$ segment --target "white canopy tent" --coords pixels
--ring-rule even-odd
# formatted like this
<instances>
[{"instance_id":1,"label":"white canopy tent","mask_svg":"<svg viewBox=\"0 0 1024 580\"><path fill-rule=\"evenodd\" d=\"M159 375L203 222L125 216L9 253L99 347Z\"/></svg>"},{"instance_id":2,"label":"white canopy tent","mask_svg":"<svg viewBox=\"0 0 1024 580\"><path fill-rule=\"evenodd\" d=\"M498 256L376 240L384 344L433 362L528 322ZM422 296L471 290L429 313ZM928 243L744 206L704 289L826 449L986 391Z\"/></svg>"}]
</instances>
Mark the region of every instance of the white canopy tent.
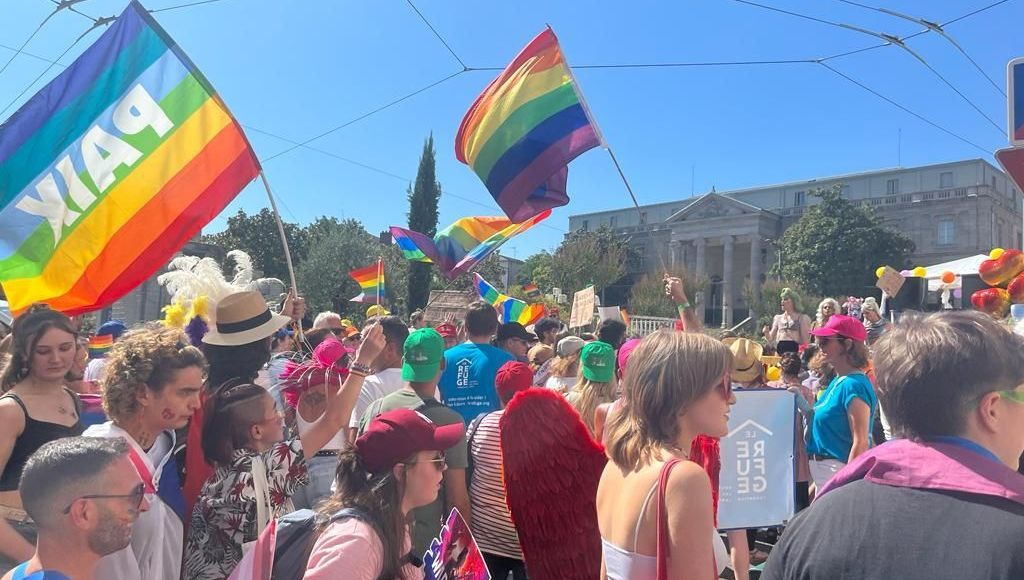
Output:
<instances>
[{"instance_id":1,"label":"white canopy tent","mask_svg":"<svg viewBox=\"0 0 1024 580\"><path fill-rule=\"evenodd\" d=\"M956 280L948 287L952 289L961 288L961 276L965 275L976 274L982 262L989 259L989 255L980 254L963 258L931 266L926 267L926 273L925 277L928 281L928 291L938 291L944 285L941 281L941 277L943 273L949 271L956 275Z\"/></svg>"}]
</instances>

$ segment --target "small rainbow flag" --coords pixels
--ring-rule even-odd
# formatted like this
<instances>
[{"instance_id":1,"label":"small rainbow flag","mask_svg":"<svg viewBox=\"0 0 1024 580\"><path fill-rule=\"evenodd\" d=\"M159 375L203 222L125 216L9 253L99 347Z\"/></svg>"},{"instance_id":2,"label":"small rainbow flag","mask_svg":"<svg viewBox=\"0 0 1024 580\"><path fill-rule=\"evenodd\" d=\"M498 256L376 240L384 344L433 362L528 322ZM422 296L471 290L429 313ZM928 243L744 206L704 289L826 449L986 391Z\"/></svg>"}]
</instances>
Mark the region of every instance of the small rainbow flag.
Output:
<instances>
[{"instance_id":1,"label":"small rainbow flag","mask_svg":"<svg viewBox=\"0 0 1024 580\"><path fill-rule=\"evenodd\" d=\"M541 304L530 304L503 294L481 277L478 273L474 273L474 284L481 298L499 310L500 319L503 323L518 322L524 326L534 323L545 315L545 307Z\"/></svg>"},{"instance_id":2,"label":"small rainbow flag","mask_svg":"<svg viewBox=\"0 0 1024 580\"><path fill-rule=\"evenodd\" d=\"M469 109L458 130L455 146L457 159L470 166L482 181L503 211L514 221L521 221L544 210L566 205L569 200L566 190L567 164L583 152L602 144L601 136L589 114L552 30L548 27L532 41L495 80L491 82Z\"/></svg>"},{"instance_id":3,"label":"small rainbow flag","mask_svg":"<svg viewBox=\"0 0 1024 580\"><path fill-rule=\"evenodd\" d=\"M97 335L89 338L87 347L89 359L93 359L104 358L113 345L113 339L112 335Z\"/></svg>"},{"instance_id":4,"label":"small rainbow flag","mask_svg":"<svg viewBox=\"0 0 1024 580\"><path fill-rule=\"evenodd\" d=\"M349 300L354 302L382 304L384 300L385 290L384 271L383 260L379 259L375 264L349 272L349 276L353 278L359 285L361 289L361 294Z\"/></svg>"},{"instance_id":5,"label":"small rainbow flag","mask_svg":"<svg viewBox=\"0 0 1024 580\"><path fill-rule=\"evenodd\" d=\"M525 292L528 298L533 299L537 299L541 297L541 292L539 288L535 283L529 283L522 286L523 291Z\"/></svg>"},{"instance_id":6,"label":"small rainbow flag","mask_svg":"<svg viewBox=\"0 0 1024 580\"><path fill-rule=\"evenodd\" d=\"M259 172L259 164L243 132L213 87L173 40L139 3L132 1L112 25L67 68L0 126L0 278L13 311L19 312L34 302L47 302L53 308L69 314L88 312L112 303L150 277L240 192Z\"/></svg>"},{"instance_id":7,"label":"small rainbow flag","mask_svg":"<svg viewBox=\"0 0 1024 580\"><path fill-rule=\"evenodd\" d=\"M390 227L393 238L407 260L435 263L446 278L450 280L468 271L496 250L509 239L529 229L550 216L551 210L546 210L520 223L514 223L503 217L468 217L462 218L440 231L432 239L421 233L395 226Z\"/></svg>"}]
</instances>

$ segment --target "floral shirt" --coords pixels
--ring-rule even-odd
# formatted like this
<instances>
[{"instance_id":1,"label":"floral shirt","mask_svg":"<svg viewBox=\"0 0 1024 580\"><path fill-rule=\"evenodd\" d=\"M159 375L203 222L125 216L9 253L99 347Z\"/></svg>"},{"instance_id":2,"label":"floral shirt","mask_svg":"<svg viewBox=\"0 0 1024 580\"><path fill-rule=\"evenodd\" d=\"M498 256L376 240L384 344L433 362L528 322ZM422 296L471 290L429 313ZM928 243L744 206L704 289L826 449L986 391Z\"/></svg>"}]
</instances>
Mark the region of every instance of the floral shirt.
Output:
<instances>
[{"instance_id":1,"label":"floral shirt","mask_svg":"<svg viewBox=\"0 0 1024 580\"><path fill-rule=\"evenodd\" d=\"M253 481L252 466L253 458L259 454L266 466L270 503L269 513L272 518L283 514L279 512L291 506L290 499L297 487L307 484L309 480L300 441L293 439L275 444L271 449L261 454L251 450L236 450L230 465L218 467L214 473L205 483L193 509L185 549L184 578L188 580L221 580L227 578L242 558L244 544L255 541L259 533L257 522L257 494Z\"/></svg>"}]
</instances>

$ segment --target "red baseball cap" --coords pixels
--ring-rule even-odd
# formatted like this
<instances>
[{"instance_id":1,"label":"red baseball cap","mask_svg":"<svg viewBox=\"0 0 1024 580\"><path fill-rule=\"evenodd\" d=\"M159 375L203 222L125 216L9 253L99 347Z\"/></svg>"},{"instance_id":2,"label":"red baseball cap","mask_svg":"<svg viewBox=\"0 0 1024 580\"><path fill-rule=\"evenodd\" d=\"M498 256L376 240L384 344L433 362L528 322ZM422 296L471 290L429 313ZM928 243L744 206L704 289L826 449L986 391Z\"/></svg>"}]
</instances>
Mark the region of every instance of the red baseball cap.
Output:
<instances>
[{"instance_id":1,"label":"red baseball cap","mask_svg":"<svg viewBox=\"0 0 1024 580\"><path fill-rule=\"evenodd\" d=\"M441 426L437 425L424 415L411 409L397 409L380 414L371 421L362 435L357 438L354 447L369 472L373 474L384 473L413 454L422 451L443 451L456 445L464 435L465 427L462 422Z\"/></svg>"},{"instance_id":2,"label":"red baseball cap","mask_svg":"<svg viewBox=\"0 0 1024 580\"><path fill-rule=\"evenodd\" d=\"M495 380L495 386L500 399L503 401L509 401L515 393L529 388L532 386L534 374L528 364L518 361L508 361L503 366L498 369Z\"/></svg>"},{"instance_id":3,"label":"red baseball cap","mask_svg":"<svg viewBox=\"0 0 1024 580\"><path fill-rule=\"evenodd\" d=\"M824 326L811 331L811 335L822 337L841 337L863 342L867 336L866 330L863 324L855 318L843 315L833 314Z\"/></svg>"},{"instance_id":4,"label":"red baseball cap","mask_svg":"<svg viewBox=\"0 0 1024 580\"><path fill-rule=\"evenodd\" d=\"M436 330L442 338L455 337L457 336L457 330L455 326L448 323L444 323L437 326Z\"/></svg>"}]
</instances>

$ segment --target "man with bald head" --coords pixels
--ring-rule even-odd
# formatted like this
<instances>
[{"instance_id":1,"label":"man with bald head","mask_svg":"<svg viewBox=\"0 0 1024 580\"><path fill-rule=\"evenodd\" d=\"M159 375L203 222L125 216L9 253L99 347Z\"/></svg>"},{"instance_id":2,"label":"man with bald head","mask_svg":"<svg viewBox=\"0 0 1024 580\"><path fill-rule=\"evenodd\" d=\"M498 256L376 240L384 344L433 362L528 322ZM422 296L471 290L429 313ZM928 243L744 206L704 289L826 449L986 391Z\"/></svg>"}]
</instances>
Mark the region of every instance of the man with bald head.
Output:
<instances>
[{"instance_id":1,"label":"man with bald head","mask_svg":"<svg viewBox=\"0 0 1024 580\"><path fill-rule=\"evenodd\" d=\"M25 466L19 488L25 510L39 528L35 553L31 559L21 564L3 576L3 580L89 580L95 578L95 566L102 557L125 548L130 542L133 523L148 506L145 496L155 490L147 490L136 469L129 458L129 448L123 439L68 437L47 443L31 456Z\"/></svg>"}]
</instances>

